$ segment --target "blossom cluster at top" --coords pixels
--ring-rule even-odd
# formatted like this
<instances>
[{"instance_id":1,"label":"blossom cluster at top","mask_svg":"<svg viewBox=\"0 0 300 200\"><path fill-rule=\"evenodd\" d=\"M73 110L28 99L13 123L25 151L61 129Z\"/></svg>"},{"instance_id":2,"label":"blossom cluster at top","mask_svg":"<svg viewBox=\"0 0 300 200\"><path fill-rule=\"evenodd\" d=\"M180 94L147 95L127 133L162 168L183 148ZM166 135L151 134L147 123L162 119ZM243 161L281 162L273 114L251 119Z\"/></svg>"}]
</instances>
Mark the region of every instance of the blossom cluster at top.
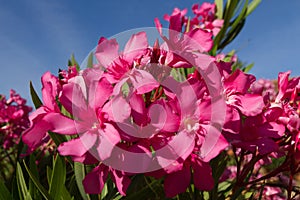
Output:
<instances>
[{"instance_id":1,"label":"blossom cluster at top","mask_svg":"<svg viewBox=\"0 0 300 200\"><path fill-rule=\"evenodd\" d=\"M28 117L29 113L31 112L32 108L26 105L26 100L24 99L18 94L14 90L10 90L10 96L7 100L4 95L0 95L0 141L3 148L7 150L19 143L21 134L24 130L28 128L30 124Z\"/></svg>"},{"instance_id":2,"label":"blossom cluster at top","mask_svg":"<svg viewBox=\"0 0 300 200\"><path fill-rule=\"evenodd\" d=\"M156 41L151 47L144 31L132 35L121 52L116 39L100 38L95 54L97 62L93 67L78 71L74 65L67 71L61 71L58 77L48 72L42 76L42 93L43 105L30 115L31 126L23 134L22 138L32 151L41 145L48 131L64 135L74 135L73 139L58 145L58 152L64 156L71 156L74 161L89 164L98 164L86 177L83 182L87 193L100 193L108 176L112 178L121 194L125 195L132 175L140 173L157 178L164 178L164 185L166 196L171 197L186 190L192 180L198 190L210 190L215 186L209 161L231 145L257 155L263 156L280 153L290 156L296 169L300 161L300 129L299 108L300 77L288 79L290 72L280 73L278 80L278 94L269 93L262 84L254 84L255 77L240 70L232 71L231 66L235 59L231 62L223 62L220 56L215 57L207 54L213 46L213 35L217 34L223 22L214 18L214 4L205 4L192 7L196 17L188 22L185 16L186 11L175 9L172 15L164 17L170 22L168 36L163 35L162 26L158 19L154 21L163 42ZM187 72L182 80L173 74L180 69Z\"/></svg>"}]
</instances>

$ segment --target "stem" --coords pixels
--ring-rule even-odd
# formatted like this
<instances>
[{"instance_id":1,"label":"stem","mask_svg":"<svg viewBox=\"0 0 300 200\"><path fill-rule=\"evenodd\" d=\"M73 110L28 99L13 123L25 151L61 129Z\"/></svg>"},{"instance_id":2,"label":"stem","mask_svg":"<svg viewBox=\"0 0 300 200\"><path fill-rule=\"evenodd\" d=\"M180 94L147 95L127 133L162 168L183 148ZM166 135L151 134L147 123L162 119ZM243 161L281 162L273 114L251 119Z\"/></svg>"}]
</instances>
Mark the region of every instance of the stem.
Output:
<instances>
[{"instance_id":1,"label":"stem","mask_svg":"<svg viewBox=\"0 0 300 200\"><path fill-rule=\"evenodd\" d=\"M263 180L268 179L275 176L281 172L282 172L287 170L287 166L283 165L282 165L276 169L268 174L257 179L249 182L246 184L244 185L251 185Z\"/></svg>"}]
</instances>

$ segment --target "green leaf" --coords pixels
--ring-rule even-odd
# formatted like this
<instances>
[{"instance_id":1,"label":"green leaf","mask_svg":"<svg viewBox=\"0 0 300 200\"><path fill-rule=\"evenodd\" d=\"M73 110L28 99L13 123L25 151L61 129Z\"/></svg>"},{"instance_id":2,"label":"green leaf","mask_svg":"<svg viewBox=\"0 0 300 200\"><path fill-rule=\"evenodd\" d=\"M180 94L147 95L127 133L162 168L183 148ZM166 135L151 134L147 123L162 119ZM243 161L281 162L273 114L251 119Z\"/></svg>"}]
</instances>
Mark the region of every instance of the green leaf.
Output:
<instances>
[{"instance_id":1,"label":"green leaf","mask_svg":"<svg viewBox=\"0 0 300 200\"><path fill-rule=\"evenodd\" d=\"M0 199L7 200L11 200L12 198L12 197L9 191L3 182L0 180Z\"/></svg>"},{"instance_id":2,"label":"green leaf","mask_svg":"<svg viewBox=\"0 0 300 200\"><path fill-rule=\"evenodd\" d=\"M84 187L82 182L85 176L85 169L84 164L78 162L74 162L74 171L77 185L81 195L84 200L90 200L90 199L89 195L85 193Z\"/></svg>"},{"instance_id":3,"label":"green leaf","mask_svg":"<svg viewBox=\"0 0 300 200\"><path fill-rule=\"evenodd\" d=\"M246 0L242 9L240 13L236 19L234 21L230 28L231 28L228 34L230 35L232 32L236 31L237 26L241 23L241 19L242 20L246 17L248 2L248 0Z\"/></svg>"},{"instance_id":4,"label":"green leaf","mask_svg":"<svg viewBox=\"0 0 300 200\"><path fill-rule=\"evenodd\" d=\"M23 174L22 169L19 163L17 163L17 168L16 173L18 189L20 196L20 198L26 200L30 200L32 199L30 194L27 188L26 182L25 182Z\"/></svg>"},{"instance_id":5,"label":"green leaf","mask_svg":"<svg viewBox=\"0 0 300 200\"><path fill-rule=\"evenodd\" d=\"M40 107L41 105L42 107L42 102L38 96L33 86L31 80L30 83L30 92L32 100L36 109Z\"/></svg>"},{"instance_id":6,"label":"green leaf","mask_svg":"<svg viewBox=\"0 0 300 200\"><path fill-rule=\"evenodd\" d=\"M90 53L88 57L87 64L87 68L92 68L93 66L93 53Z\"/></svg>"},{"instance_id":7,"label":"green leaf","mask_svg":"<svg viewBox=\"0 0 300 200\"><path fill-rule=\"evenodd\" d=\"M27 172L29 175L29 176L37 188L46 200L50 200L51 199L50 196L47 191L41 184L39 181L29 169L26 164L24 160L23 163Z\"/></svg>"},{"instance_id":8,"label":"green leaf","mask_svg":"<svg viewBox=\"0 0 300 200\"><path fill-rule=\"evenodd\" d=\"M80 71L80 67L76 60L75 59L74 54L71 54L71 57L69 61L68 62L68 66L76 66L76 70L79 71Z\"/></svg>"},{"instance_id":9,"label":"green leaf","mask_svg":"<svg viewBox=\"0 0 300 200\"><path fill-rule=\"evenodd\" d=\"M64 184L61 192L61 199L64 200L71 200L72 198L69 191L67 189L65 185ZM46 169L47 173L47 177L48 183L50 185L51 180L52 176L52 170L48 165L47 167L47 171Z\"/></svg>"},{"instance_id":10,"label":"green leaf","mask_svg":"<svg viewBox=\"0 0 300 200\"><path fill-rule=\"evenodd\" d=\"M57 155L55 160L54 163L53 169L49 186L49 193L51 198L54 199L58 199L61 197L62 189L64 186L66 178L66 169L65 162L63 158Z\"/></svg>"},{"instance_id":11,"label":"green leaf","mask_svg":"<svg viewBox=\"0 0 300 200\"><path fill-rule=\"evenodd\" d=\"M261 0L253 0L248 6L246 16L250 15L256 8L261 2Z\"/></svg>"},{"instance_id":12,"label":"green leaf","mask_svg":"<svg viewBox=\"0 0 300 200\"><path fill-rule=\"evenodd\" d=\"M31 171L34 176L38 179L39 179L38 169L36 164L35 162L36 160L34 155L32 153L30 156L29 163L30 161L29 166ZM34 183L30 178L29 183L29 189L30 193L34 200L35 199L40 199L40 197L39 192Z\"/></svg>"},{"instance_id":13,"label":"green leaf","mask_svg":"<svg viewBox=\"0 0 300 200\"><path fill-rule=\"evenodd\" d=\"M149 184L145 186L146 187L140 189L140 190L133 193L129 194L126 196L126 200L130 200L143 199L149 199L149 197L155 195L153 194L153 190L155 191L159 191L160 187L162 187L161 184L161 180L154 180Z\"/></svg>"},{"instance_id":14,"label":"green leaf","mask_svg":"<svg viewBox=\"0 0 300 200\"><path fill-rule=\"evenodd\" d=\"M223 17L223 0L215 0L216 8L217 8L216 15L218 19L222 19Z\"/></svg>"},{"instance_id":15,"label":"green leaf","mask_svg":"<svg viewBox=\"0 0 300 200\"><path fill-rule=\"evenodd\" d=\"M253 68L254 64L254 63L252 63L248 65L242 70L246 73L248 72Z\"/></svg>"}]
</instances>

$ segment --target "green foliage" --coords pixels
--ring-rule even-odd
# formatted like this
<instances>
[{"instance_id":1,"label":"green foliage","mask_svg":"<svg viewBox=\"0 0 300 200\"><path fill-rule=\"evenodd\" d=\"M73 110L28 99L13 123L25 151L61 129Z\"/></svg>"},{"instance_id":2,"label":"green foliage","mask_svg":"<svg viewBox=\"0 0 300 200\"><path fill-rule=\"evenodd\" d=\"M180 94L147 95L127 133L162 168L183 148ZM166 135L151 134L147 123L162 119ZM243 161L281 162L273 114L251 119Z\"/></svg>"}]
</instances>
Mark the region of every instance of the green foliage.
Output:
<instances>
[{"instance_id":1,"label":"green foliage","mask_svg":"<svg viewBox=\"0 0 300 200\"><path fill-rule=\"evenodd\" d=\"M3 182L0 180L0 199L7 200L11 200L12 198L12 197L9 191Z\"/></svg>"},{"instance_id":2,"label":"green foliage","mask_svg":"<svg viewBox=\"0 0 300 200\"><path fill-rule=\"evenodd\" d=\"M86 194L84 190L84 188L82 182L85 176L85 168L84 164L77 162L75 162L74 165L74 172L76 180L77 185L81 195L84 200L90 200L90 199L89 195Z\"/></svg>"},{"instance_id":3,"label":"green foliage","mask_svg":"<svg viewBox=\"0 0 300 200\"><path fill-rule=\"evenodd\" d=\"M41 105L42 107L42 102L38 96L33 86L31 80L30 83L30 92L32 100L36 109L40 107Z\"/></svg>"},{"instance_id":4,"label":"green foliage","mask_svg":"<svg viewBox=\"0 0 300 200\"><path fill-rule=\"evenodd\" d=\"M248 15L252 13L254 9L258 6L261 1L262 0L254 0L249 4L248 5L248 0L241 0L243 1L235 0L228 0L225 6L224 10L222 9L224 5L222 0L217 0L215 1L217 8L217 17L221 19L224 19L224 24L222 28L219 33L214 40L214 45L212 50L211 51L211 55L216 55L218 50L222 51L225 47L226 46L232 42L240 32L242 29L245 23L245 21ZM239 8L242 7L241 9Z\"/></svg>"}]
</instances>

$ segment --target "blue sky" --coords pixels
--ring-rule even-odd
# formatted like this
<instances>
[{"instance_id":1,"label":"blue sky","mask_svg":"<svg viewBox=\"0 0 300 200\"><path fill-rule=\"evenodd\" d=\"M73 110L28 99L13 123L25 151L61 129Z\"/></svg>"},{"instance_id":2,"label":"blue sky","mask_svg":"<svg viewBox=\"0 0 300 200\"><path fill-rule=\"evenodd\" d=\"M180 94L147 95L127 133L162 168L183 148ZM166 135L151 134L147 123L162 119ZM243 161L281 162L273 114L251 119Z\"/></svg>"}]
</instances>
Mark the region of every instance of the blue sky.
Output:
<instances>
[{"instance_id":1,"label":"blue sky","mask_svg":"<svg viewBox=\"0 0 300 200\"><path fill-rule=\"evenodd\" d=\"M0 94L8 94L10 88L13 88L23 96L29 100L29 81L32 80L37 90L40 90L40 77L44 72L49 71L56 74L59 68L65 68L69 57L73 52L79 64L96 44L100 36L110 37L124 31L135 28L154 26L153 20L156 16L161 18L166 13L171 13L174 7L185 8L191 8L192 4L204 2L185 0L154 0L150 1L140 0L120 1L122 0L100 1L92 0L88 1L54 0L50 1L42 0L12 1L0 0L0 59L1 63L0 84ZM279 71L292 70L292 76L300 76L300 71L298 58L300 42L300 17L299 13L300 1L296 0L283 1L279 0L263 0L259 7L248 17L244 29L232 44L225 50L237 49L239 58L248 63L254 62L256 66L250 71L259 78L276 78Z\"/></svg>"}]
</instances>

